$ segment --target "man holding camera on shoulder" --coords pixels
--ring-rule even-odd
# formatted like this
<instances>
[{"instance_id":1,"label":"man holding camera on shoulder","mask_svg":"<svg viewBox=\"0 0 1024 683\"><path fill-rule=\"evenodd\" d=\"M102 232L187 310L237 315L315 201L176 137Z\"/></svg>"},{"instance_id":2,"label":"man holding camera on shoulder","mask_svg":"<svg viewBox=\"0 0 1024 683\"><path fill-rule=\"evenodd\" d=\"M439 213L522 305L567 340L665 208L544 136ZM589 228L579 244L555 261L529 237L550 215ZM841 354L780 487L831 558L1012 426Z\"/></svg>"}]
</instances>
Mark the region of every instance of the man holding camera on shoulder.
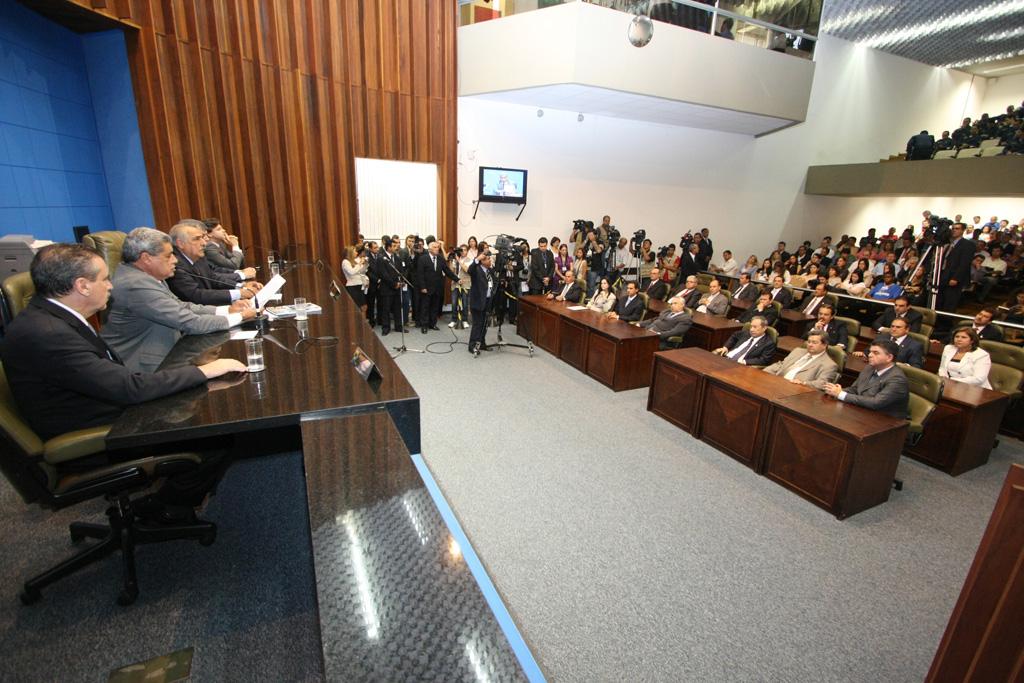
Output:
<instances>
[{"instance_id":1,"label":"man holding camera on shoulder","mask_svg":"<svg viewBox=\"0 0 1024 683\"><path fill-rule=\"evenodd\" d=\"M469 352L478 355L480 351L489 349L485 342L487 314L491 307L494 295L497 291L497 280L492 268L491 255L487 252L482 252L469 266L468 271L471 281L471 286L469 292L469 305L472 322L469 344Z\"/></svg>"}]
</instances>

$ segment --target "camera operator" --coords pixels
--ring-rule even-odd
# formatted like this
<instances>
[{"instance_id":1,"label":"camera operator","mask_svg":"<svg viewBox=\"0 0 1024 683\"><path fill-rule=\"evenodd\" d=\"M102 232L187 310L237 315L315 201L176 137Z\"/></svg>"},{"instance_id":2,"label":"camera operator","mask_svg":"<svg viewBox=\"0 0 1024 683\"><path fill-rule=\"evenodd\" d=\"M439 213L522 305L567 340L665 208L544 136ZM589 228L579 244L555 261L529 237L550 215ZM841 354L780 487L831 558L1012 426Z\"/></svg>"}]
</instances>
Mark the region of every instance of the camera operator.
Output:
<instances>
[{"instance_id":1,"label":"camera operator","mask_svg":"<svg viewBox=\"0 0 1024 683\"><path fill-rule=\"evenodd\" d=\"M569 240L574 244L573 251L577 248L582 247L587 240L587 233L594 229L593 222L580 219L573 220L573 228Z\"/></svg>"},{"instance_id":2,"label":"camera operator","mask_svg":"<svg viewBox=\"0 0 1024 683\"><path fill-rule=\"evenodd\" d=\"M497 283L492 268L491 253L484 251L469 265L468 272L471 282L469 297L469 304L472 321L472 326L469 341L469 351L475 355L481 350L488 350L485 340L487 313L490 309L497 289Z\"/></svg>"},{"instance_id":3,"label":"camera operator","mask_svg":"<svg viewBox=\"0 0 1024 683\"><path fill-rule=\"evenodd\" d=\"M458 282L452 287L451 312L451 320L448 326L453 328L457 326L461 328L468 327L468 301L471 285L471 279L468 273L468 268L473 260L468 254L469 247L467 243L453 249L449 257L449 266L458 276Z\"/></svg>"},{"instance_id":4,"label":"camera operator","mask_svg":"<svg viewBox=\"0 0 1024 683\"><path fill-rule=\"evenodd\" d=\"M521 279L524 268L522 254L514 248L500 251L494 269L498 279L498 288L493 305L498 324L507 321L512 324L516 322Z\"/></svg>"},{"instance_id":5,"label":"camera operator","mask_svg":"<svg viewBox=\"0 0 1024 683\"><path fill-rule=\"evenodd\" d=\"M602 223L597 228L598 241L607 248L609 241L609 234L615 229L611 222L610 216L606 215L602 217Z\"/></svg>"},{"instance_id":6,"label":"camera operator","mask_svg":"<svg viewBox=\"0 0 1024 683\"><path fill-rule=\"evenodd\" d=\"M604 245L596 241L596 245L587 257L587 295L592 295L598 284L601 278L606 277L606 266L604 250Z\"/></svg>"}]
</instances>

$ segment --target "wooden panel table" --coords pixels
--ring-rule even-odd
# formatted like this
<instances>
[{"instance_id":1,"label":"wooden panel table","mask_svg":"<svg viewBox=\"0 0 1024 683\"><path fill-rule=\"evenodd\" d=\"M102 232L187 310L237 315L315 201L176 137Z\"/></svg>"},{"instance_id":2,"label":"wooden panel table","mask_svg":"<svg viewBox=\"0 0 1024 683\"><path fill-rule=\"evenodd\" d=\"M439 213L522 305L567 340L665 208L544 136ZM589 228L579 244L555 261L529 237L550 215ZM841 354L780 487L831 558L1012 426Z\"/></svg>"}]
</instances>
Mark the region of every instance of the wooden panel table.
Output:
<instances>
[{"instance_id":1,"label":"wooden panel table","mask_svg":"<svg viewBox=\"0 0 1024 683\"><path fill-rule=\"evenodd\" d=\"M1007 394L946 380L938 406L926 424L924 434L916 446L907 450L907 455L947 473L956 476L986 463L992 450L1009 401ZM852 384L866 365L866 361L849 355L840 382L844 387ZM778 338L777 358L784 358L792 349L803 345L803 340L788 336Z\"/></svg>"},{"instance_id":2,"label":"wooden panel table","mask_svg":"<svg viewBox=\"0 0 1024 683\"><path fill-rule=\"evenodd\" d=\"M709 351L722 347L732 334L744 326L733 319L694 312L692 316L693 323L683 340L682 347L696 347ZM649 304L649 317L654 317L667 308L667 303L657 300L652 300Z\"/></svg>"},{"instance_id":3,"label":"wooden panel table","mask_svg":"<svg viewBox=\"0 0 1024 683\"><path fill-rule=\"evenodd\" d=\"M763 473L769 478L842 519L888 500L907 429L907 423L878 412L843 403L815 391L772 399L773 408L765 451Z\"/></svg>"},{"instance_id":4,"label":"wooden panel table","mask_svg":"<svg viewBox=\"0 0 1024 683\"><path fill-rule=\"evenodd\" d=\"M704 385L706 375L712 371L737 367L734 361L696 348L684 348L655 354L653 371L647 409L699 438L699 423L700 411L703 405Z\"/></svg>"},{"instance_id":5,"label":"wooden panel table","mask_svg":"<svg viewBox=\"0 0 1024 683\"><path fill-rule=\"evenodd\" d=\"M799 310L789 309L783 309L780 314L777 326L781 334L798 337L802 337L807 330L810 322L817 320L816 317L806 315Z\"/></svg>"},{"instance_id":6,"label":"wooden panel table","mask_svg":"<svg viewBox=\"0 0 1024 683\"><path fill-rule=\"evenodd\" d=\"M765 372L761 369L727 361L731 365L708 372L700 413L698 433L700 438L760 473L771 404L765 399L817 392L814 388L793 383Z\"/></svg>"},{"instance_id":7,"label":"wooden panel table","mask_svg":"<svg viewBox=\"0 0 1024 683\"><path fill-rule=\"evenodd\" d=\"M604 315L588 310L571 311L567 303L551 301L540 295L529 295L520 298L517 330L520 335L532 341L538 346L617 391L641 388L649 385L654 354L658 351L660 339L656 333L619 321L607 319Z\"/></svg>"}]
</instances>

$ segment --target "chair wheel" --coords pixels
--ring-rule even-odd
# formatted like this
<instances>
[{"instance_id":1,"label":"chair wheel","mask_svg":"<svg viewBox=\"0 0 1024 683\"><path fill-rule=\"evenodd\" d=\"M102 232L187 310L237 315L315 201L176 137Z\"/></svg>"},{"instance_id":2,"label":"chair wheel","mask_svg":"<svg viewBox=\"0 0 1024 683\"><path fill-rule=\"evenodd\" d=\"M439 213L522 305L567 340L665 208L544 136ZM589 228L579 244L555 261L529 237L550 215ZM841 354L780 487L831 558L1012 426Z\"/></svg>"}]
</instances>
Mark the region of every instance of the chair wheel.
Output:
<instances>
[{"instance_id":1,"label":"chair wheel","mask_svg":"<svg viewBox=\"0 0 1024 683\"><path fill-rule=\"evenodd\" d=\"M117 604L124 607L132 605L136 600L138 596L138 588L136 584L131 586L127 586L121 590L117 599Z\"/></svg>"},{"instance_id":2,"label":"chair wheel","mask_svg":"<svg viewBox=\"0 0 1024 683\"><path fill-rule=\"evenodd\" d=\"M79 543L85 538L84 534L80 532L76 532L73 526L70 531L70 538L72 543L75 544Z\"/></svg>"},{"instance_id":3,"label":"chair wheel","mask_svg":"<svg viewBox=\"0 0 1024 683\"><path fill-rule=\"evenodd\" d=\"M215 542L216 536L216 531L214 530L202 536L199 540L200 545L206 547L211 546Z\"/></svg>"},{"instance_id":4,"label":"chair wheel","mask_svg":"<svg viewBox=\"0 0 1024 683\"><path fill-rule=\"evenodd\" d=\"M33 605L41 599L41 592L37 589L26 587L19 595L21 602L25 605Z\"/></svg>"}]
</instances>

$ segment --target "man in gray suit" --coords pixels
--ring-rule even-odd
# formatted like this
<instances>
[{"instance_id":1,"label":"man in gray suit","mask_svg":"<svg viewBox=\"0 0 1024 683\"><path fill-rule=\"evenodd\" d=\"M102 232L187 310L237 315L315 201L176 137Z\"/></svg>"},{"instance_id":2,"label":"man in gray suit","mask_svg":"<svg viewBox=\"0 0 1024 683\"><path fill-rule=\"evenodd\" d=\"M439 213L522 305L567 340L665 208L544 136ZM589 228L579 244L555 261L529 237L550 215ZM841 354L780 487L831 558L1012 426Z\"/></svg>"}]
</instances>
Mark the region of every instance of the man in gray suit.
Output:
<instances>
[{"instance_id":1,"label":"man in gray suit","mask_svg":"<svg viewBox=\"0 0 1024 683\"><path fill-rule=\"evenodd\" d=\"M868 366L863 369L853 385L844 390L839 384L826 384L825 392L841 401L879 411L899 419L908 419L909 387L907 379L902 370L894 364L898 350L895 343L890 340L876 340L871 345L868 355Z\"/></svg>"},{"instance_id":2,"label":"man in gray suit","mask_svg":"<svg viewBox=\"0 0 1024 683\"><path fill-rule=\"evenodd\" d=\"M709 291L699 299L697 310L699 312L717 316L725 316L729 309L729 298L721 292L721 285L717 279L709 282Z\"/></svg>"},{"instance_id":3,"label":"man in gray suit","mask_svg":"<svg viewBox=\"0 0 1024 683\"><path fill-rule=\"evenodd\" d=\"M660 338L660 348L664 350L670 348L668 341L671 337L683 337L692 325L692 318L684 309L684 300L680 297L674 297L669 302L670 308L661 312L657 318L653 318L636 324L658 334Z\"/></svg>"},{"instance_id":4,"label":"man in gray suit","mask_svg":"<svg viewBox=\"0 0 1024 683\"><path fill-rule=\"evenodd\" d=\"M168 235L152 228L140 227L132 231L125 240L122 255L124 263L115 273L108 320L100 334L131 371L154 372L180 337L185 334L201 334L225 330L255 316L256 312L245 300L218 307L183 302L171 292L165 281L173 275L177 261Z\"/></svg>"},{"instance_id":5,"label":"man in gray suit","mask_svg":"<svg viewBox=\"0 0 1024 683\"><path fill-rule=\"evenodd\" d=\"M812 330L807 336L806 348L796 348L784 359L764 368L764 371L786 379L796 384L804 384L820 390L824 389L826 385L835 382L840 374L837 365L829 356L827 352L828 340L826 334L820 330Z\"/></svg>"}]
</instances>

